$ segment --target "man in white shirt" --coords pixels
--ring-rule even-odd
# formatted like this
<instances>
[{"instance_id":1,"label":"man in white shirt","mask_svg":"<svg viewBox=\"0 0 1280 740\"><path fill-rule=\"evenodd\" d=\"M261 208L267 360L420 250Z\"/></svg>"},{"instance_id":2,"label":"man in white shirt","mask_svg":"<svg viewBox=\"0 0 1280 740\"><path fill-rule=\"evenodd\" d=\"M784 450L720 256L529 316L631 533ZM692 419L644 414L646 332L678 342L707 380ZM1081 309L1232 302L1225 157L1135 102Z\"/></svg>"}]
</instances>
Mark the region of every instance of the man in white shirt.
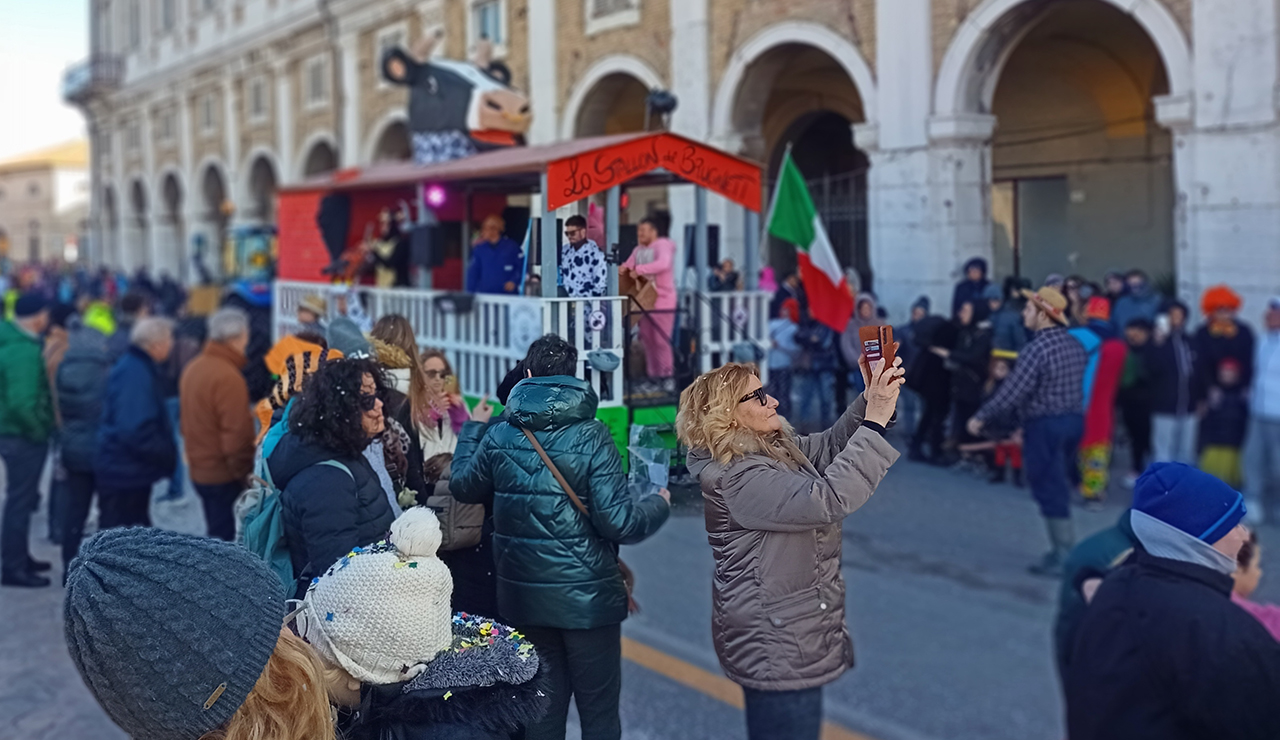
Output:
<instances>
[{"instance_id":1,"label":"man in white shirt","mask_svg":"<svg viewBox=\"0 0 1280 740\"><path fill-rule=\"evenodd\" d=\"M1248 509L1248 518L1253 524L1265 521L1265 506L1269 504L1267 492L1280 478L1280 296L1270 298L1264 317L1265 332L1258 339L1255 350L1250 423L1244 454L1245 492Z\"/></svg>"},{"instance_id":2,"label":"man in white shirt","mask_svg":"<svg viewBox=\"0 0 1280 740\"><path fill-rule=\"evenodd\" d=\"M565 220L564 231L566 242L561 249L559 264L561 284L570 298L585 298L602 297L607 293L607 265L604 254L597 244L587 237L587 222L583 216L575 215Z\"/></svg>"}]
</instances>

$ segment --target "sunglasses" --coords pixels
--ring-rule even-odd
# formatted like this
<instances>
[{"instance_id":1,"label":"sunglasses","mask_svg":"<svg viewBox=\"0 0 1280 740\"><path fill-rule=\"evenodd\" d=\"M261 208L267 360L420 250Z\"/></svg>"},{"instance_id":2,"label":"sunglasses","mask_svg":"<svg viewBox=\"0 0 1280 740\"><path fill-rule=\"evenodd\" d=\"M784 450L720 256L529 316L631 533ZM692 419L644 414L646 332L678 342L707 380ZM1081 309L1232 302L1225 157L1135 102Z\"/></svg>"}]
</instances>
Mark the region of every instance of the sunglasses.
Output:
<instances>
[{"instance_id":1,"label":"sunglasses","mask_svg":"<svg viewBox=\"0 0 1280 740\"><path fill-rule=\"evenodd\" d=\"M377 394L371 394L361 393L358 397L359 407L366 412L373 411L376 407L379 399Z\"/></svg>"},{"instance_id":2,"label":"sunglasses","mask_svg":"<svg viewBox=\"0 0 1280 740\"><path fill-rule=\"evenodd\" d=\"M425 378L430 380L445 379L451 377L451 373L447 371L431 369L432 370L425 370L424 373Z\"/></svg>"},{"instance_id":3,"label":"sunglasses","mask_svg":"<svg viewBox=\"0 0 1280 740\"><path fill-rule=\"evenodd\" d=\"M767 406L768 400L768 395L763 386L746 395L739 400L740 404L748 401L756 398L761 406Z\"/></svg>"}]
</instances>

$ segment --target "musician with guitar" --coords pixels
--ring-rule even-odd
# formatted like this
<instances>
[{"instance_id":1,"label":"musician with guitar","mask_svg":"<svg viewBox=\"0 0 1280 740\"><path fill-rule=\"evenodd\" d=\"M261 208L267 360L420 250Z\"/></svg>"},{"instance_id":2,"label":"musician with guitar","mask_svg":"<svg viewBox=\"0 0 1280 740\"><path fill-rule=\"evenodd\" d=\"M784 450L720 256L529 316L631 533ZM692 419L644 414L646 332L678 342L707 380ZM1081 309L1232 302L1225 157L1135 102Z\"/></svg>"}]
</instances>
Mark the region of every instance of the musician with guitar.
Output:
<instances>
[{"instance_id":1,"label":"musician with guitar","mask_svg":"<svg viewBox=\"0 0 1280 740\"><path fill-rule=\"evenodd\" d=\"M637 226L638 246L620 267L620 285L625 286L623 293L634 296L643 313L640 319L640 337L645 349L647 375L652 378L672 377L674 371L672 345L677 296L674 277L674 255L676 247L669 237L670 215L663 210L647 215Z\"/></svg>"}]
</instances>

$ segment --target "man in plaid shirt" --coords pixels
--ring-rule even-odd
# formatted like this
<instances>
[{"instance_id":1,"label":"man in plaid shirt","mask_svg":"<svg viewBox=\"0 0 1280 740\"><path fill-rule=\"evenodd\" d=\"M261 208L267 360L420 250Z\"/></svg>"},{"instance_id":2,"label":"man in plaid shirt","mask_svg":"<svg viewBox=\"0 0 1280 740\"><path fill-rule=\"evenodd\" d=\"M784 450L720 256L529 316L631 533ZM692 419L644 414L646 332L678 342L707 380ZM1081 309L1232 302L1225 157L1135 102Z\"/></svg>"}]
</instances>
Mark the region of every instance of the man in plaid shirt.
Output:
<instances>
[{"instance_id":1,"label":"man in plaid shirt","mask_svg":"<svg viewBox=\"0 0 1280 740\"><path fill-rule=\"evenodd\" d=\"M985 424L992 421L1015 427L1020 418L1023 431L1023 457L1027 480L1044 518L1052 546L1051 551L1029 569L1036 574L1057 577L1061 575L1063 563L1075 540L1070 514L1070 472L1076 464L1077 449L1083 430L1083 377L1087 362L1087 354L1082 344L1067 332L1066 299L1056 288L1044 287L1037 292L1023 291L1028 300L1023 313L1024 326L1036 333L1020 354L1014 371L968 423L970 434L979 435Z\"/></svg>"}]
</instances>

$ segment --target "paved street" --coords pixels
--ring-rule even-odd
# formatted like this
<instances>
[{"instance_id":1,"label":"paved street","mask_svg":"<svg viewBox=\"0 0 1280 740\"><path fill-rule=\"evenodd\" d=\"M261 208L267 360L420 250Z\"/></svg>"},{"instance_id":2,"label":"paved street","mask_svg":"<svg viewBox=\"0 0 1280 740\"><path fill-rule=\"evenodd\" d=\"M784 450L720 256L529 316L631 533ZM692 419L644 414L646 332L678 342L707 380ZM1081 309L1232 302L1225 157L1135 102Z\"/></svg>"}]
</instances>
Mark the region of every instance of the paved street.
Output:
<instances>
[{"instance_id":1,"label":"paved street","mask_svg":"<svg viewBox=\"0 0 1280 740\"><path fill-rule=\"evenodd\" d=\"M850 619L859 667L829 688L827 696L828 737L886 740L1060 740L1063 734L1050 653L1050 626L1056 584L1026 575L1022 567L1045 545L1035 508L1025 489L991 485L966 475L905 462L897 464L871 502L846 522L844 557ZM626 740L673 738L704 740L744 737L740 710L732 707L711 647L709 630L711 562L698 501L685 498L667 527L650 542L624 549L624 558L636 571L642 613L627 623L624 632L632 643L624 673L623 715ZM30 740L123 740L84 689L66 653L60 630L61 592L56 588L36 592L0 589L0 737ZM203 526L198 502L190 495L178 504L157 503L154 514L160 525L189 531ZM1126 503L1114 499L1102 513L1075 512L1082 532L1110 524ZM1264 581L1258 597L1265 601L1280 600L1280 575ZM1263 550L1269 572L1280 573L1274 547ZM1263 529L1262 542L1280 542L1280 528ZM57 562L55 549L43 543L37 555Z\"/></svg>"}]
</instances>

